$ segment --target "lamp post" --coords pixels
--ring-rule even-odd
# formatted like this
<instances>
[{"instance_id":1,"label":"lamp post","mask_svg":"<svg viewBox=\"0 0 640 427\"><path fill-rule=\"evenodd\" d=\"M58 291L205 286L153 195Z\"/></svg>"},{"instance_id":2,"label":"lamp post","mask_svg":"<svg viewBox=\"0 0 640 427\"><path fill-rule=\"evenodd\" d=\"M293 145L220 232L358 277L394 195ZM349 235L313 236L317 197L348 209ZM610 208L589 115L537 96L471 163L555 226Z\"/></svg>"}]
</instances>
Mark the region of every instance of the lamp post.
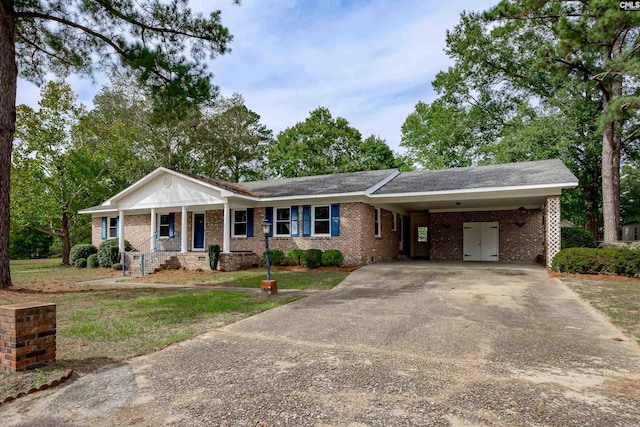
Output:
<instances>
[{"instance_id":1,"label":"lamp post","mask_svg":"<svg viewBox=\"0 0 640 427\"><path fill-rule=\"evenodd\" d=\"M266 219L262 222L261 227L262 231L265 237L265 256L267 275L267 279L261 282L261 288L264 294L270 292L272 296L277 294L277 280L271 280L270 267L269 248L269 244L268 239L271 229L272 223Z\"/></svg>"}]
</instances>

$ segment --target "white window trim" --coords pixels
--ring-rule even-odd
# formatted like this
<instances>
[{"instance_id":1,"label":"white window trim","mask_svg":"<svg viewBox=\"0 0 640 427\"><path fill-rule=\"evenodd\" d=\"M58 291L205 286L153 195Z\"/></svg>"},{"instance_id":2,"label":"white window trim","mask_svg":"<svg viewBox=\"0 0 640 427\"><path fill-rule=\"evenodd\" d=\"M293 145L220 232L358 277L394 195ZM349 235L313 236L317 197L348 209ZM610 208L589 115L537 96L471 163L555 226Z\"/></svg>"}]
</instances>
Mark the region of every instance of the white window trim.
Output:
<instances>
[{"instance_id":1,"label":"white window trim","mask_svg":"<svg viewBox=\"0 0 640 427\"><path fill-rule=\"evenodd\" d=\"M320 205L312 205L311 208L311 236L315 236L322 237L331 236L331 205L329 204L325 205L324 204ZM329 217L327 220L329 224L329 229L328 233L316 233L315 230L315 208L317 208L318 207L327 207L329 210ZM321 221L325 221L324 219Z\"/></svg>"},{"instance_id":2,"label":"white window trim","mask_svg":"<svg viewBox=\"0 0 640 427\"><path fill-rule=\"evenodd\" d=\"M392 212L392 231L397 231L397 214L396 212Z\"/></svg>"},{"instance_id":3,"label":"white window trim","mask_svg":"<svg viewBox=\"0 0 640 427\"><path fill-rule=\"evenodd\" d=\"M289 206L282 206L280 207L273 207L273 236L276 237L291 237L291 207ZM278 209L287 209L289 212L289 227L290 232L287 234L277 234L277 222L278 224L277 213ZM279 222L283 222L285 221L281 221Z\"/></svg>"},{"instance_id":4,"label":"white window trim","mask_svg":"<svg viewBox=\"0 0 640 427\"><path fill-rule=\"evenodd\" d=\"M158 239L169 239L171 234L170 231L170 225L168 229L168 234L164 236L161 235L161 227L162 229L161 217L164 215L169 216L171 212L167 212L165 213L157 213L157 233ZM175 223L174 225L174 233L175 231Z\"/></svg>"},{"instance_id":5,"label":"white window trim","mask_svg":"<svg viewBox=\"0 0 640 427\"><path fill-rule=\"evenodd\" d=\"M118 225L119 219L116 215L112 217L107 217L107 226L106 239L113 239L118 238ZM114 235L111 235L111 222L112 218L116 220L115 233Z\"/></svg>"},{"instance_id":6,"label":"white window trim","mask_svg":"<svg viewBox=\"0 0 640 427\"><path fill-rule=\"evenodd\" d=\"M374 229L375 237L381 237L382 235L382 224L381 209L379 208L373 208L375 209L374 218ZM378 232L376 233L375 233L376 213L377 213Z\"/></svg>"},{"instance_id":7,"label":"white window trim","mask_svg":"<svg viewBox=\"0 0 640 427\"><path fill-rule=\"evenodd\" d=\"M192 212L191 220L191 235L192 251L206 251L206 212ZM198 215L196 214L200 214L204 215L205 226L204 233L203 247L201 248L195 248L195 215Z\"/></svg>"},{"instance_id":8,"label":"white window trim","mask_svg":"<svg viewBox=\"0 0 640 427\"><path fill-rule=\"evenodd\" d=\"M246 232L248 224L248 210L246 209L233 209L231 212L231 233L232 237L237 238L245 238L247 237ZM239 234L235 234L235 223L236 225L235 217L235 213L238 212L242 212L240 211L244 211L246 216L245 217L246 219L244 223L246 224L245 229L245 234L241 235Z\"/></svg>"}]
</instances>

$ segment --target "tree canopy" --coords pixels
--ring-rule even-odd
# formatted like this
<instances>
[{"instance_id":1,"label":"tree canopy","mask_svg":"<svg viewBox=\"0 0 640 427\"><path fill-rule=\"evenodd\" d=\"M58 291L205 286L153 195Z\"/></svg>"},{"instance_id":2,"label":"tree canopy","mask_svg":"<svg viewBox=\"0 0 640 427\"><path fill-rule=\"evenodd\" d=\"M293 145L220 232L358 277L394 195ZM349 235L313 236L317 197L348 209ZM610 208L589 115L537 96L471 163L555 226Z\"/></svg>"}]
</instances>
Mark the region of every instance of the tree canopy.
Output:
<instances>
[{"instance_id":1,"label":"tree canopy","mask_svg":"<svg viewBox=\"0 0 640 427\"><path fill-rule=\"evenodd\" d=\"M268 149L267 162L267 168L271 175L279 177L293 177L390 168L397 167L399 162L384 140L374 136L370 136L363 141L361 133L350 125L348 121L341 117L333 118L329 110L323 107L319 107L311 111L308 118L279 133L274 142Z\"/></svg>"},{"instance_id":2,"label":"tree canopy","mask_svg":"<svg viewBox=\"0 0 640 427\"><path fill-rule=\"evenodd\" d=\"M204 60L225 53L232 36L221 23L220 12L214 12L208 17L191 12L187 0L172 0L165 2L150 0L51 0L45 1L8 0L0 2L0 287L11 286L8 251L10 220L10 193L11 157L16 115L16 88L18 75L41 84L48 73L65 76L71 73L89 75L97 69L129 67L140 81L149 85L154 96L164 101L155 105L171 111L182 112L182 107L210 98L215 92Z\"/></svg>"}]
</instances>

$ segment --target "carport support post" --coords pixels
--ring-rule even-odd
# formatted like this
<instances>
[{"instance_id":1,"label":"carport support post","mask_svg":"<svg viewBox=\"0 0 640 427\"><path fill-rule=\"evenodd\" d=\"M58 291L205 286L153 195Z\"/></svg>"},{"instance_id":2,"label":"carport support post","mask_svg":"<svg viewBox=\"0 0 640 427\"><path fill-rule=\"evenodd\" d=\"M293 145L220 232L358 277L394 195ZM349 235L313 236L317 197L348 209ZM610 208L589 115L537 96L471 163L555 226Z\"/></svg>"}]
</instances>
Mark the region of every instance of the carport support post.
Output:
<instances>
[{"instance_id":1,"label":"carport support post","mask_svg":"<svg viewBox=\"0 0 640 427\"><path fill-rule=\"evenodd\" d=\"M549 196L546 201L545 212L545 241L546 263L547 268L550 268L552 263L553 257L560 251L561 245L561 228L560 226L561 214L560 195L556 196Z\"/></svg>"}]
</instances>

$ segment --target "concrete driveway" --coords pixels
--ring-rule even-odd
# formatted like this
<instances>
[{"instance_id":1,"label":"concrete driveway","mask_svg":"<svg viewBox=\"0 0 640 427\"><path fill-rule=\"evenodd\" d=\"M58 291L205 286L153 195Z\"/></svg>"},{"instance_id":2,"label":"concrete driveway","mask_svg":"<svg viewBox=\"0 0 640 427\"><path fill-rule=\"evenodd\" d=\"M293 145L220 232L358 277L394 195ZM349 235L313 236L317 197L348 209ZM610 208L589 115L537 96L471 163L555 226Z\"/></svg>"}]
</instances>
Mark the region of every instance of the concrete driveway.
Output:
<instances>
[{"instance_id":1,"label":"concrete driveway","mask_svg":"<svg viewBox=\"0 0 640 427\"><path fill-rule=\"evenodd\" d=\"M354 272L338 287L214 331L148 356L133 359L125 364L107 367L61 388L37 394L0 407L0 417L5 425L62 426L160 425L201 426L219 425L364 426L400 425L465 426L559 425L568 426L640 426L640 348L557 280L549 278L545 270L539 266L453 263L401 262L366 266Z\"/></svg>"}]
</instances>

